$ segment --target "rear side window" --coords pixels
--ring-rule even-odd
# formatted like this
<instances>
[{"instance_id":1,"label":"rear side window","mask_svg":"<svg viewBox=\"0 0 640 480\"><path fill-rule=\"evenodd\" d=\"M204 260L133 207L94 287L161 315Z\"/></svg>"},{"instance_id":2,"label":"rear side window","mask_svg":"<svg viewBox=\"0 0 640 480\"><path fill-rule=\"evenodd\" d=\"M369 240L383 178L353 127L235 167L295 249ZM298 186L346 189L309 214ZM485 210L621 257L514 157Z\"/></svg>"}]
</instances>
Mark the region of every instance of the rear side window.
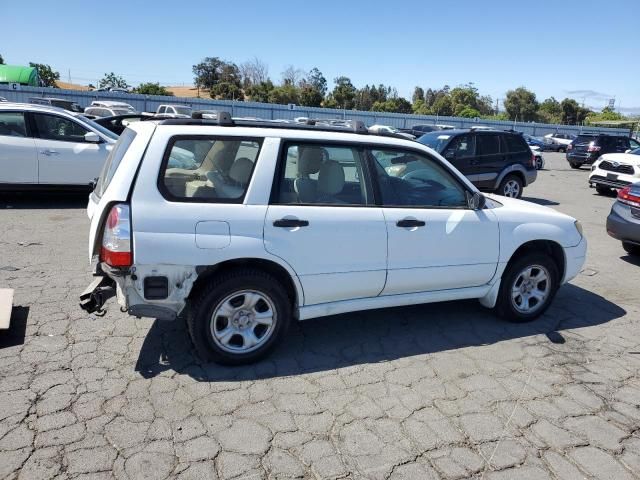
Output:
<instances>
[{"instance_id":1,"label":"rear side window","mask_svg":"<svg viewBox=\"0 0 640 480\"><path fill-rule=\"evenodd\" d=\"M576 145L588 144L593 141L597 139L597 136L591 135L580 135L572 142Z\"/></svg>"},{"instance_id":2,"label":"rear side window","mask_svg":"<svg viewBox=\"0 0 640 480\"><path fill-rule=\"evenodd\" d=\"M20 112L0 112L0 136L25 137L27 136L24 114Z\"/></svg>"},{"instance_id":3,"label":"rear side window","mask_svg":"<svg viewBox=\"0 0 640 480\"><path fill-rule=\"evenodd\" d=\"M97 197L101 197L106 190L114 175L124 155L133 141L136 135L134 131L130 129L126 129L119 138L117 142L109 154L106 160L93 192Z\"/></svg>"},{"instance_id":4,"label":"rear side window","mask_svg":"<svg viewBox=\"0 0 640 480\"><path fill-rule=\"evenodd\" d=\"M199 137L174 137L168 145L159 178L158 187L165 198L174 201L183 201L225 203L241 203L246 193L261 146L261 140L253 139L210 137L197 136Z\"/></svg>"},{"instance_id":5,"label":"rear side window","mask_svg":"<svg viewBox=\"0 0 640 480\"><path fill-rule=\"evenodd\" d=\"M496 154L500 153L500 138L498 135L490 134L481 134L476 136L476 155L487 155Z\"/></svg>"},{"instance_id":6,"label":"rear side window","mask_svg":"<svg viewBox=\"0 0 640 480\"><path fill-rule=\"evenodd\" d=\"M525 152L529 150L529 147L523 137L516 135L505 135L504 137L507 147L508 151L512 153Z\"/></svg>"}]
</instances>

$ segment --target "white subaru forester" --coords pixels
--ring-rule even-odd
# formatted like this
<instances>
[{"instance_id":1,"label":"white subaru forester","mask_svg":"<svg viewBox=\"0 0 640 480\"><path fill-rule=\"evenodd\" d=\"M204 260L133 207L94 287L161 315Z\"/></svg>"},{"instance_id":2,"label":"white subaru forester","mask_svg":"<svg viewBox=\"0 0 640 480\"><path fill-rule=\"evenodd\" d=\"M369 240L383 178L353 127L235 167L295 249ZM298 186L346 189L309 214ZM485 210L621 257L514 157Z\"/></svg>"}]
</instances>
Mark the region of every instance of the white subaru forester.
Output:
<instances>
[{"instance_id":1,"label":"white subaru forester","mask_svg":"<svg viewBox=\"0 0 640 480\"><path fill-rule=\"evenodd\" d=\"M108 297L115 294L122 309L134 316L173 320L185 316L193 342L201 358L227 364L248 363L260 359L285 337L290 322L358 310L472 298L511 321L528 321L544 313L560 285L575 277L585 261L586 241L577 220L548 208L513 199L482 194L439 154L419 143L387 135L371 135L361 122L353 122L352 128L324 125L235 120L222 111L217 120L183 119L135 123L126 129L107 161L87 207L91 223L89 254L96 261L94 281L81 296L81 306L88 311L99 311Z\"/></svg>"}]
</instances>

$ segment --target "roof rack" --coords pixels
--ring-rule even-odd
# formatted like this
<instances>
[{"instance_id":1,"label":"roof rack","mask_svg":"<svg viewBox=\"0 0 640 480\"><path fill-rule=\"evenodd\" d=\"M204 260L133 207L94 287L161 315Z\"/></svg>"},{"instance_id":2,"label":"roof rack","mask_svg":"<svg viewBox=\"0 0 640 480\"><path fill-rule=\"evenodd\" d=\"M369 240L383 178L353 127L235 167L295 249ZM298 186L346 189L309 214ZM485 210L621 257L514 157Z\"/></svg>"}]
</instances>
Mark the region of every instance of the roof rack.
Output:
<instances>
[{"instance_id":1,"label":"roof rack","mask_svg":"<svg viewBox=\"0 0 640 480\"><path fill-rule=\"evenodd\" d=\"M215 118L203 118L203 113L199 111L192 112L192 118L178 118L166 119L160 122L161 125L196 125L213 126L269 128L321 131L333 132L352 133L366 135L371 134L362 121L358 120L342 120L346 125L338 125L330 124L331 120L315 119L307 119L303 122L293 122L278 120L269 120L265 119L257 120L251 120L239 118L233 118L229 112L223 111L218 111ZM375 134L382 136L388 136L405 139L406 137L394 134Z\"/></svg>"}]
</instances>

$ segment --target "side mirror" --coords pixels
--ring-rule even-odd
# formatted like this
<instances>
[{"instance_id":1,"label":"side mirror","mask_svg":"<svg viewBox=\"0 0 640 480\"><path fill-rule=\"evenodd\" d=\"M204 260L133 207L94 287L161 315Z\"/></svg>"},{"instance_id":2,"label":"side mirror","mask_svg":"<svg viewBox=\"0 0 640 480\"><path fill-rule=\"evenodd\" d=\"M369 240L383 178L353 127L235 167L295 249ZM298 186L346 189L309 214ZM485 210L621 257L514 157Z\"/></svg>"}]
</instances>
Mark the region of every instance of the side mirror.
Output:
<instances>
[{"instance_id":1,"label":"side mirror","mask_svg":"<svg viewBox=\"0 0 640 480\"><path fill-rule=\"evenodd\" d=\"M87 132L84 136L84 141L88 143L99 143L101 142L101 138L94 132Z\"/></svg>"},{"instance_id":2,"label":"side mirror","mask_svg":"<svg viewBox=\"0 0 640 480\"><path fill-rule=\"evenodd\" d=\"M486 198L482 193L478 192L474 192L473 194L467 193L467 203L469 208L473 210L479 210L483 209L486 203Z\"/></svg>"},{"instance_id":3,"label":"side mirror","mask_svg":"<svg viewBox=\"0 0 640 480\"><path fill-rule=\"evenodd\" d=\"M628 149L624 152L626 153L630 153L632 150L633 149Z\"/></svg>"}]
</instances>

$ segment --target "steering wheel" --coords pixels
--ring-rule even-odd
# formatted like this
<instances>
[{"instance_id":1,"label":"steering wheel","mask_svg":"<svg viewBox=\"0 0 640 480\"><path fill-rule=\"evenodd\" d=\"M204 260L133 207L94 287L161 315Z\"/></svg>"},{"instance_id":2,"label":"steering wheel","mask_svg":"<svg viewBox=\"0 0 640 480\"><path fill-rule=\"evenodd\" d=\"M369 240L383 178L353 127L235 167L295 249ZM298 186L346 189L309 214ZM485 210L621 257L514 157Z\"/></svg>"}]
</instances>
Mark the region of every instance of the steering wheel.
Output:
<instances>
[{"instance_id":1,"label":"steering wheel","mask_svg":"<svg viewBox=\"0 0 640 480\"><path fill-rule=\"evenodd\" d=\"M413 181L417 180L423 183L421 186L427 186L432 188L436 190L444 190L446 187L436 180L422 178L418 175L422 172L419 170L415 170L404 175L401 179L408 181Z\"/></svg>"}]
</instances>

